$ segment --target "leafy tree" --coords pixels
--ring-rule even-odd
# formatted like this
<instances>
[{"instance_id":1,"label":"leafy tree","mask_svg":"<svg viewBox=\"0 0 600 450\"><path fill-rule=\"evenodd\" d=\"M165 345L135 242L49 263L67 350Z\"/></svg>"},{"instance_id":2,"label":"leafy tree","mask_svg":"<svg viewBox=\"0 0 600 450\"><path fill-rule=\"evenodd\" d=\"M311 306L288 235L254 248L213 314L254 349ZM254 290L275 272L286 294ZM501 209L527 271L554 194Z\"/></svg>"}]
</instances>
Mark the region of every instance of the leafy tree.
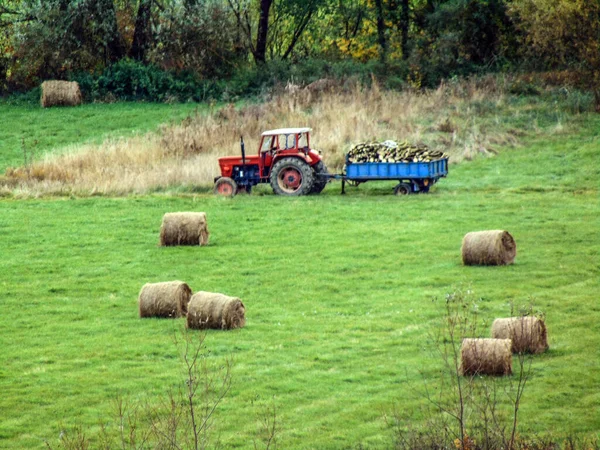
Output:
<instances>
[{"instance_id":1,"label":"leafy tree","mask_svg":"<svg viewBox=\"0 0 600 450\"><path fill-rule=\"evenodd\" d=\"M455 75L465 75L474 71L488 68L505 53L506 47L504 36L511 33L512 26L503 0L449 0L437 4L429 1L419 5L415 12L415 24L417 28L415 48L411 58L411 64L418 68L420 80L427 85L436 84L440 79Z\"/></svg>"},{"instance_id":2,"label":"leafy tree","mask_svg":"<svg viewBox=\"0 0 600 450\"><path fill-rule=\"evenodd\" d=\"M458 64L462 63L485 64L492 60L501 50L501 39L503 32L507 31L510 25L503 0L451 0L441 5L428 17L428 27L431 35L436 36L440 48L451 53L456 59Z\"/></svg>"},{"instance_id":3,"label":"leafy tree","mask_svg":"<svg viewBox=\"0 0 600 450\"><path fill-rule=\"evenodd\" d=\"M105 66L122 58L125 53L121 37L117 27L116 11L112 0L23 0L14 10L6 21L12 29L11 45L14 49L12 57L11 76L17 83L27 86L37 83L39 79L50 78L65 78L68 73L78 70L92 71Z\"/></svg>"},{"instance_id":4,"label":"leafy tree","mask_svg":"<svg viewBox=\"0 0 600 450\"><path fill-rule=\"evenodd\" d=\"M227 0L230 9L236 18L238 29L243 36L246 47L253 56L256 63L261 64L265 62L268 56L272 59L288 59L293 53L314 17L325 10L329 0Z\"/></svg>"},{"instance_id":5,"label":"leafy tree","mask_svg":"<svg viewBox=\"0 0 600 450\"><path fill-rule=\"evenodd\" d=\"M271 8L274 0L258 0L257 6L250 0L227 0L230 9L236 18L238 27L242 32L245 44L253 56L256 63L261 64L266 61L266 54L268 41L269 23ZM252 24L256 15L257 27ZM256 40L253 39L255 27L256 29ZM258 8L255 11L253 5Z\"/></svg>"},{"instance_id":6,"label":"leafy tree","mask_svg":"<svg viewBox=\"0 0 600 450\"><path fill-rule=\"evenodd\" d=\"M585 74L584 78L576 83L581 87L591 90L594 94L596 111L600 113L600 0L514 0L510 7L510 12L516 21L522 34L522 56L531 58L548 68L561 68L570 66L581 71Z\"/></svg>"},{"instance_id":7,"label":"leafy tree","mask_svg":"<svg viewBox=\"0 0 600 450\"><path fill-rule=\"evenodd\" d=\"M221 1L208 1L196 2L192 0L184 1L174 1L166 7L159 17L154 46L147 57L165 70L188 71L205 78L210 78L230 75L240 59L247 55L240 52L239 41L234 19Z\"/></svg>"},{"instance_id":8,"label":"leafy tree","mask_svg":"<svg viewBox=\"0 0 600 450\"><path fill-rule=\"evenodd\" d=\"M271 41L272 57L279 56L284 60L290 57L313 19L318 14L325 2L324 0L285 0L274 3L274 15L272 27Z\"/></svg>"}]
</instances>

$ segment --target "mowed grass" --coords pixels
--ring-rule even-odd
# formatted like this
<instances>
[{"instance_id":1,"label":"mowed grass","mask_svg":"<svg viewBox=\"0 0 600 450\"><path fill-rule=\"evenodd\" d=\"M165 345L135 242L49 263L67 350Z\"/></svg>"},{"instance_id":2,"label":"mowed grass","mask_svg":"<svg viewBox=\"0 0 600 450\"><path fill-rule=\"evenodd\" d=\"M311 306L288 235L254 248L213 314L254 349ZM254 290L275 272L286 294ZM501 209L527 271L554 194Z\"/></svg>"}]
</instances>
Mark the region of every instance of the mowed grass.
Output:
<instances>
[{"instance_id":1,"label":"mowed grass","mask_svg":"<svg viewBox=\"0 0 600 450\"><path fill-rule=\"evenodd\" d=\"M468 287L479 300L480 319L489 326L494 318L509 315L511 302L518 306L532 303L546 313L551 351L535 357L522 404L520 433L546 433L596 436L600 426L600 357L600 291L598 165L600 150L599 117L587 116L578 132L536 141L493 157L451 167L450 177L440 181L431 194L398 198L391 195L391 183L369 183L340 196L338 183L328 187L322 196L293 199L266 195L239 196L231 200L202 195L0 201L1 294L0 337L0 448L41 448L46 440L56 445L60 431L81 423L93 440L101 420L114 426L114 397L119 394L132 401L151 402L183 383L180 360L172 337L183 329L183 320L140 320L137 316L137 295L143 283L177 279L187 281L194 290L216 291L241 297L247 306L247 327L231 332L209 331L206 340L210 360L218 364L228 357L233 359L233 387L217 411L214 435L227 448L252 448L259 417L265 406L275 403L281 430L278 435L280 448L389 448L392 440L382 417L396 405L403 412L413 412L419 425L423 377L432 382L442 362L432 356L429 338L443 314L445 293ZM462 267L459 248L465 232L483 229L509 229L519 246L515 265L506 267ZM157 247L161 217L166 211L207 211L211 236L210 247Z\"/></svg>"},{"instance_id":2,"label":"mowed grass","mask_svg":"<svg viewBox=\"0 0 600 450\"><path fill-rule=\"evenodd\" d=\"M181 120L197 108L199 104L161 104L124 102L109 104L87 104L74 108L42 108L38 105L21 104L15 105L0 101L0 174L8 167L16 167L24 165L24 147L28 157L40 158L46 153L71 145L87 143L101 143L108 137L128 137L132 134L155 130L159 124L175 120Z\"/></svg>"}]
</instances>

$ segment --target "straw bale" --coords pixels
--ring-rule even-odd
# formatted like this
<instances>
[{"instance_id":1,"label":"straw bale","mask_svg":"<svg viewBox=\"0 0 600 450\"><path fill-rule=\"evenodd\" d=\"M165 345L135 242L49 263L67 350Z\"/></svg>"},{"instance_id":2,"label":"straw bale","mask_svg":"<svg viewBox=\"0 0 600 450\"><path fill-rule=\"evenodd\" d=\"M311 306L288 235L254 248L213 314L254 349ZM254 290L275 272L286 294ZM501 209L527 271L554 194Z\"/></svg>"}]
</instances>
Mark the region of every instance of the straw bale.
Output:
<instances>
[{"instance_id":1,"label":"straw bale","mask_svg":"<svg viewBox=\"0 0 600 450\"><path fill-rule=\"evenodd\" d=\"M516 244L512 236L507 231L499 230L491 230L487 231L471 232L466 234L463 239L461 251L464 265L508 265L513 263L516 255Z\"/></svg>"},{"instance_id":2,"label":"straw bale","mask_svg":"<svg viewBox=\"0 0 600 450\"><path fill-rule=\"evenodd\" d=\"M512 372L512 364L511 343L511 339L474 339L468 338L463 340L461 348L461 375L510 375Z\"/></svg>"},{"instance_id":3,"label":"straw bale","mask_svg":"<svg viewBox=\"0 0 600 450\"><path fill-rule=\"evenodd\" d=\"M547 340L547 330L544 322L536 317L514 317L512 318L504 318L496 319L492 325L492 337L499 339L512 339L512 353L544 353L549 347Z\"/></svg>"},{"instance_id":4,"label":"straw bale","mask_svg":"<svg viewBox=\"0 0 600 450\"><path fill-rule=\"evenodd\" d=\"M52 80L50 81L44 81L41 86L42 91L41 98L41 104L43 108L54 106L76 106L82 104L82 97L78 82L73 82Z\"/></svg>"},{"instance_id":5,"label":"straw bale","mask_svg":"<svg viewBox=\"0 0 600 450\"><path fill-rule=\"evenodd\" d=\"M139 295L139 314L141 318L148 317L154 317L175 318L180 317L186 314L189 301L192 295L192 291L186 283L179 281L173 281L169 282L148 283L143 286Z\"/></svg>"},{"instance_id":6,"label":"straw bale","mask_svg":"<svg viewBox=\"0 0 600 450\"><path fill-rule=\"evenodd\" d=\"M193 295L188 306L187 325L188 328L203 329L209 328L214 329L222 329L226 330L243 327L245 324L245 306L239 298L226 296L225 294L205 292L201 291Z\"/></svg>"},{"instance_id":7,"label":"straw bale","mask_svg":"<svg viewBox=\"0 0 600 450\"><path fill-rule=\"evenodd\" d=\"M203 212L177 212L175 213L166 213L163 217L160 233L160 246L190 245L198 245L203 246L208 245L209 237L206 214Z\"/></svg>"}]
</instances>

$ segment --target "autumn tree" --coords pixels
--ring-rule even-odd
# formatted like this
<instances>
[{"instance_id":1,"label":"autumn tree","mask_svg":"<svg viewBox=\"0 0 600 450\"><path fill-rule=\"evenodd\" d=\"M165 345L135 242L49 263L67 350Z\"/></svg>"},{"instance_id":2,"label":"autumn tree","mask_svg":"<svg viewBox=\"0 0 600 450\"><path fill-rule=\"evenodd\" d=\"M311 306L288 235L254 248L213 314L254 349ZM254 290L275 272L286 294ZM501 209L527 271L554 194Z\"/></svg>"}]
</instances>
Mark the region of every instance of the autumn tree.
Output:
<instances>
[{"instance_id":1,"label":"autumn tree","mask_svg":"<svg viewBox=\"0 0 600 450\"><path fill-rule=\"evenodd\" d=\"M600 0L515 0L510 6L510 13L517 23L522 35L522 49L523 54L543 63L546 68L554 68L572 67L580 71L585 75L576 83L582 88L588 89L594 94L596 111L600 113Z\"/></svg>"}]
</instances>

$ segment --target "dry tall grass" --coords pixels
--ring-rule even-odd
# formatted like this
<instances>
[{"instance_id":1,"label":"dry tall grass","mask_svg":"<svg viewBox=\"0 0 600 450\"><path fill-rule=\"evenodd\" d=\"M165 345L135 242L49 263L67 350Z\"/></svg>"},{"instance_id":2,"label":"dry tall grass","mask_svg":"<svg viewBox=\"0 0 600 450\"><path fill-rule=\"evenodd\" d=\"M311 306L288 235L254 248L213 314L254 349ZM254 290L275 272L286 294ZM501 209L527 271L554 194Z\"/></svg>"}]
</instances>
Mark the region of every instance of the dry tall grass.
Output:
<instances>
[{"instance_id":1,"label":"dry tall grass","mask_svg":"<svg viewBox=\"0 0 600 450\"><path fill-rule=\"evenodd\" d=\"M164 126L159 132L128 139L110 140L101 145L80 146L60 155L49 155L27 167L7 170L2 183L4 191L10 191L14 194L33 195L74 193L81 195L142 193L176 187L211 186L219 172L217 160L219 156L239 154L239 136L244 135L247 152L255 153L261 132L267 129L294 126L313 127L312 146L321 150L330 170L341 170L343 163L343 156L354 143L375 139L399 139L425 143L450 154L452 163L495 152L494 147L516 144L516 131L500 126L499 110L507 110L505 89L490 79L441 86L429 92L383 92L375 84L370 88L356 87L341 89L337 92L310 93L304 90L276 95L266 102L239 107L229 105L217 111L192 116L177 125Z\"/></svg>"}]
</instances>

